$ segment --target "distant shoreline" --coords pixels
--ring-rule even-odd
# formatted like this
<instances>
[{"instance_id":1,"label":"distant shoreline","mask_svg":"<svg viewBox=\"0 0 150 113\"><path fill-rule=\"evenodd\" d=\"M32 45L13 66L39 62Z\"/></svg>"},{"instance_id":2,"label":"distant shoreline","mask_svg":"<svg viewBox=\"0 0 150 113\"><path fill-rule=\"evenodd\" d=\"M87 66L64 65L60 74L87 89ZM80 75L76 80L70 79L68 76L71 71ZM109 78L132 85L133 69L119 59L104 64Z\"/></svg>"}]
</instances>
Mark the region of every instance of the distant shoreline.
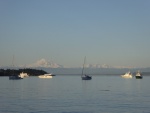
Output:
<instances>
[{"instance_id":1,"label":"distant shoreline","mask_svg":"<svg viewBox=\"0 0 150 113\"><path fill-rule=\"evenodd\" d=\"M0 69L0 76L5 76L18 75L22 72L26 73L30 76L36 76L46 74L47 72L43 70L33 69L28 68L26 69Z\"/></svg>"},{"instance_id":2,"label":"distant shoreline","mask_svg":"<svg viewBox=\"0 0 150 113\"><path fill-rule=\"evenodd\" d=\"M69 68L71 69L67 68L69 69L65 68L39 68L33 69L29 68L21 69L14 69L10 68L12 69L0 69L0 76L9 76L15 74L19 75L19 74L23 72L28 74L30 76L37 76L42 75L48 73L54 73L54 75L69 75L67 76L72 75L79 75L80 77L81 73L81 68L71 68L73 69ZM118 76L123 74L128 71L130 70L128 69L123 69L125 70L121 69L120 70L118 69L87 69L86 74L87 74L95 76L105 76L103 75L110 76ZM150 72L147 70L143 70L140 72L144 75L142 76L150 76ZM131 72L133 75L134 76L137 70L137 69L135 70L131 70Z\"/></svg>"}]
</instances>

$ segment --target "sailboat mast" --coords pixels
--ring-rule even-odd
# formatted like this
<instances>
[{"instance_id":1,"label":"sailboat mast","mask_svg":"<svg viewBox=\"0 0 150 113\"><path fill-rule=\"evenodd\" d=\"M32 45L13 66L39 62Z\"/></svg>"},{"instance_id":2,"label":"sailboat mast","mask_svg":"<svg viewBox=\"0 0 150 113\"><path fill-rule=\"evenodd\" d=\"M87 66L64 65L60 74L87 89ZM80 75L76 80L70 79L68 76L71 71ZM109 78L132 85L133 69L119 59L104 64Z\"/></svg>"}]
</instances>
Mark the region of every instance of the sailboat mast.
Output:
<instances>
[{"instance_id":1,"label":"sailboat mast","mask_svg":"<svg viewBox=\"0 0 150 113\"><path fill-rule=\"evenodd\" d=\"M83 66L82 71L82 76L83 74L85 66L86 58L86 57L85 55Z\"/></svg>"},{"instance_id":2,"label":"sailboat mast","mask_svg":"<svg viewBox=\"0 0 150 113\"><path fill-rule=\"evenodd\" d=\"M15 74L14 69L14 56L13 54L12 66L13 76Z\"/></svg>"}]
</instances>

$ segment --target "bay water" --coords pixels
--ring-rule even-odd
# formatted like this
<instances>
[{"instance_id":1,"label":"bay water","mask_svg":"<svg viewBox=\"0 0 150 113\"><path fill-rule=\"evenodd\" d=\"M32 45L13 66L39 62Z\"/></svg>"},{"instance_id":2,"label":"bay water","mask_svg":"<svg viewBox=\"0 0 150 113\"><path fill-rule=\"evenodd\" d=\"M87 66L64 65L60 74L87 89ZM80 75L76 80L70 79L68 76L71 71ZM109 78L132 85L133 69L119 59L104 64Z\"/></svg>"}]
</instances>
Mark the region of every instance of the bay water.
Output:
<instances>
[{"instance_id":1,"label":"bay water","mask_svg":"<svg viewBox=\"0 0 150 113\"><path fill-rule=\"evenodd\" d=\"M91 80L81 80L81 77L78 75L58 75L50 79L41 79L37 77L31 77L25 78L21 80L11 80L7 77L0 77L0 113L150 113L150 76L144 76L143 79L134 79L136 78L129 79L125 79L120 76L106 75L101 76L97 75L93 75Z\"/></svg>"}]
</instances>

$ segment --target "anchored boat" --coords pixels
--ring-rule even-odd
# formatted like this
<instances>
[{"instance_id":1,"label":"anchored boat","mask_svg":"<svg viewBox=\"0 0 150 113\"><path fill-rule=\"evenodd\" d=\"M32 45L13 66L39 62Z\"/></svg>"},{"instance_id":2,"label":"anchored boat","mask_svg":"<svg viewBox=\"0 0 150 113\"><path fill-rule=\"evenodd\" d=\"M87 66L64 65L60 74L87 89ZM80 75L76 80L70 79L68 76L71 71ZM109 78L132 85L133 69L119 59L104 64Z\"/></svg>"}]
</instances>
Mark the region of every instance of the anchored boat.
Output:
<instances>
[{"instance_id":1,"label":"anchored boat","mask_svg":"<svg viewBox=\"0 0 150 113\"><path fill-rule=\"evenodd\" d=\"M40 78L52 78L52 74L46 74L38 76Z\"/></svg>"},{"instance_id":2,"label":"anchored boat","mask_svg":"<svg viewBox=\"0 0 150 113\"><path fill-rule=\"evenodd\" d=\"M92 78L92 77L86 74L84 74L85 62L86 62L86 58L85 56L84 61L82 72L82 75L81 76L82 80L91 80Z\"/></svg>"},{"instance_id":3,"label":"anchored boat","mask_svg":"<svg viewBox=\"0 0 150 113\"><path fill-rule=\"evenodd\" d=\"M124 78L132 78L132 73L130 71L128 72L123 75L120 75Z\"/></svg>"},{"instance_id":4,"label":"anchored boat","mask_svg":"<svg viewBox=\"0 0 150 113\"><path fill-rule=\"evenodd\" d=\"M138 71L135 76L136 79L142 79L143 77L140 71Z\"/></svg>"}]
</instances>

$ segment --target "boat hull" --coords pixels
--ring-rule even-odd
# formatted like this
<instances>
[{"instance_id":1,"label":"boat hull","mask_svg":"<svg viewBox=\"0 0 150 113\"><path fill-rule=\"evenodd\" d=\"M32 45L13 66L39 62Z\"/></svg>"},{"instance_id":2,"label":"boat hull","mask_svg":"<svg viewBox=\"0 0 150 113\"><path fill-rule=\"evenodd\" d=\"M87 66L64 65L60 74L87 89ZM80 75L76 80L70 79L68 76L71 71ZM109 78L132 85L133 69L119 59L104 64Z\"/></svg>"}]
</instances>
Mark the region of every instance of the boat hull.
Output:
<instances>
[{"instance_id":1,"label":"boat hull","mask_svg":"<svg viewBox=\"0 0 150 113\"><path fill-rule=\"evenodd\" d=\"M132 78L132 76L126 76L122 75L122 78Z\"/></svg>"},{"instance_id":2,"label":"boat hull","mask_svg":"<svg viewBox=\"0 0 150 113\"><path fill-rule=\"evenodd\" d=\"M91 80L92 78L93 77L87 75L85 76L80 77L83 79L81 80Z\"/></svg>"},{"instance_id":3,"label":"boat hull","mask_svg":"<svg viewBox=\"0 0 150 113\"><path fill-rule=\"evenodd\" d=\"M9 76L9 80L19 80L24 79L18 76Z\"/></svg>"},{"instance_id":4,"label":"boat hull","mask_svg":"<svg viewBox=\"0 0 150 113\"><path fill-rule=\"evenodd\" d=\"M136 79L142 79L144 77L140 76L135 76Z\"/></svg>"},{"instance_id":5,"label":"boat hull","mask_svg":"<svg viewBox=\"0 0 150 113\"><path fill-rule=\"evenodd\" d=\"M138 71L135 76L136 79L142 79L143 77L141 73L139 72L141 71Z\"/></svg>"},{"instance_id":6,"label":"boat hull","mask_svg":"<svg viewBox=\"0 0 150 113\"><path fill-rule=\"evenodd\" d=\"M37 76L40 78L45 78L49 79L53 77L51 76Z\"/></svg>"},{"instance_id":7,"label":"boat hull","mask_svg":"<svg viewBox=\"0 0 150 113\"><path fill-rule=\"evenodd\" d=\"M43 74L45 75L40 75L37 77L42 78L49 78L47 79L52 78L52 74Z\"/></svg>"}]
</instances>

